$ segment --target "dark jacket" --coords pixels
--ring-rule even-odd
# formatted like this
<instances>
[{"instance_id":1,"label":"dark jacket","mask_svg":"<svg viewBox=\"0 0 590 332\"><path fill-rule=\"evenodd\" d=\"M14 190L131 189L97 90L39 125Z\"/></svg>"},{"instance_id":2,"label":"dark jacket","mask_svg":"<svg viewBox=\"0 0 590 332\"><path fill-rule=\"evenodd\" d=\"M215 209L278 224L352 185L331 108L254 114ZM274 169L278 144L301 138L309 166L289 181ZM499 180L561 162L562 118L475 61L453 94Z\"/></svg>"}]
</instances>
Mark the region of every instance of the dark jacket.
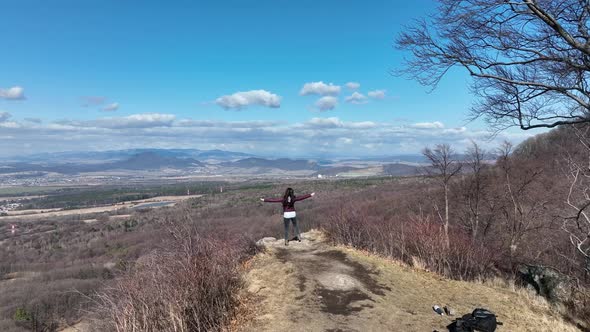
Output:
<instances>
[{"instance_id":1,"label":"dark jacket","mask_svg":"<svg viewBox=\"0 0 590 332\"><path fill-rule=\"evenodd\" d=\"M282 203L283 211L284 212L288 212L295 211L294 203L298 201L299 201L312 197L311 194L307 194L300 196L296 196L294 200L291 202L283 202L283 198L276 198L264 199L264 202Z\"/></svg>"}]
</instances>

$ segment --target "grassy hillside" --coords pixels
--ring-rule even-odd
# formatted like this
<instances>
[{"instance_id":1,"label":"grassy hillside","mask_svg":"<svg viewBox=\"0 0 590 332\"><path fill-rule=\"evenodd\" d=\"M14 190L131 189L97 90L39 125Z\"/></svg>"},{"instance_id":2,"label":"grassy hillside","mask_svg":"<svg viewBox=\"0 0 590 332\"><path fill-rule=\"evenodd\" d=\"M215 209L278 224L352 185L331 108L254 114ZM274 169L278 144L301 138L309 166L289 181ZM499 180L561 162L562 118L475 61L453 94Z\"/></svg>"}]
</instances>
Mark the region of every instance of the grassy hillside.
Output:
<instances>
[{"instance_id":1,"label":"grassy hillside","mask_svg":"<svg viewBox=\"0 0 590 332\"><path fill-rule=\"evenodd\" d=\"M349 247L329 245L321 232L313 231L303 234L303 242L293 242L286 248L281 241L266 241L266 250L249 261L243 295L244 299L240 314L234 322L236 331L261 331L294 330L319 331L353 330L362 331L447 331L446 327L452 320L477 308L483 307L493 311L504 325L498 328L498 332L511 331L549 332L554 331L581 331L568 321L548 302L531 291L519 288L510 283L497 279L483 283L452 280L430 272ZM451 307L456 313L452 316L439 316L431 309L434 304Z\"/></svg>"}]
</instances>

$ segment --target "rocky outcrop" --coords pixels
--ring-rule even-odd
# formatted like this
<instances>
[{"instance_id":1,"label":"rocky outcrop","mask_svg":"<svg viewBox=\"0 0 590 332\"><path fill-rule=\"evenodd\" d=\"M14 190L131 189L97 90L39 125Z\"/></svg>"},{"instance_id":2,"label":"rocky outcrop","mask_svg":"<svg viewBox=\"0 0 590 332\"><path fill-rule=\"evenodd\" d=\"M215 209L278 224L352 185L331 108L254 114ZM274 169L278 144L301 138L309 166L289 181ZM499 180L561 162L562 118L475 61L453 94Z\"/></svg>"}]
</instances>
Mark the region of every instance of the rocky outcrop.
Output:
<instances>
[{"instance_id":1,"label":"rocky outcrop","mask_svg":"<svg viewBox=\"0 0 590 332\"><path fill-rule=\"evenodd\" d=\"M519 276L522 282L529 287L534 289L537 293L552 302L565 302L569 297L572 286L567 277L551 268L540 266L523 264L518 267Z\"/></svg>"}]
</instances>

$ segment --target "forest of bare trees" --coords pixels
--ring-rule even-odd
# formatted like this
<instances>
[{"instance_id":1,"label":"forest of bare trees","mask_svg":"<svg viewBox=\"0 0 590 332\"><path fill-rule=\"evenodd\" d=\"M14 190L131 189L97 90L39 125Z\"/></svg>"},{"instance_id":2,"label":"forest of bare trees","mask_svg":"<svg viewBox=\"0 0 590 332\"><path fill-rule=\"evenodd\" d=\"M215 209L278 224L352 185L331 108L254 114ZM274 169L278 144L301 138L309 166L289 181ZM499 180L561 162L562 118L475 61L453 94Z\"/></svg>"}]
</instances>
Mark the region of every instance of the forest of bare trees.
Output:
<instances>
[{"instance_id":1,"label":"forest of bare trees","mask_svg":"<svg viewBox=\"0 0 590 332\"><path fill-rule=\"evenodd\" d=\"M515 147L507 142L487 154L474 142L463 155L454 154L451 146L441 145L423 151L432 163L431 175L420 181L389 189L381 187L369 190L350 207L330 217L324 226L334 241L351 245L434 271L452 278L465 279L483 279L500 277L527 285L531 273L551 286L540 286L539 293L553 301L567 303L576 314L588 315L588 289L590 285L588 251L588 223L587 214L589 186L587 182L589 153L581 148L580 132L587 136L587 125L578 125L574 128L562 127L546 134L536 136ZM453 171L449 172L448 165L453 165Z\"/></svg>"}]
</instances>

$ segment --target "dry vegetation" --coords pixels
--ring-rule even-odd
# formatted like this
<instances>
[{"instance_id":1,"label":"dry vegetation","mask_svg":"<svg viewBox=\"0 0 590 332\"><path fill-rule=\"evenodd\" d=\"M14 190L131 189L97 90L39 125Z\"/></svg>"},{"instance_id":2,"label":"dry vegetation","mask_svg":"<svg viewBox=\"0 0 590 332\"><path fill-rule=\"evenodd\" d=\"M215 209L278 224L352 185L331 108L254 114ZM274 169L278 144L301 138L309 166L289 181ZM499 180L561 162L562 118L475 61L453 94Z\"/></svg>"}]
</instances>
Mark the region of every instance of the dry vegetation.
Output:
<instances>
[{"instance_id":1,"label":"dry vegetation","mask_svg":"<svg viewBox=\"0 0 590 332\"><path fill-rule=\"evenodd\" d=\"M15 237L6 232L0 234L0 331L53 331L85 319L96 318L99 330L192 331L219 330L232 318L238 289L242 286L240 264L255 253L254 241L265 236L280 236L282 225L278 206L259 203L258 197L278 195L284 188L284 183L235 186L222 194L214 193L180 203L176 206L144 211L121 211L123 218L105 215L64 217L48 220L18 221L19 233ZM367 179L303 182L295 184L298 193L313 191L318 193L315 198L301 203L298 215L304 231L313 227L322 228L333 242L349 245L455 279L468 280L512 280L523 287L530 283L527 272L539 270L536 290L558 307L565 307L564 316L584 327L589 316L586 246L574 241L584 238L584 209L575 211L565 201L584 206L584 182L572 176L576 170L573 161L584 161L587 155L574 131L560 129L526 142L515 148L505 145L497 152L497 165L483 164L482 151L475 149L468 151L469 158L460 162L462 170L442 182L437 172L428 177ZM2 220L0 226L7 231L9 222ZM97 221L85 223L90 217Z\"/></svg>"},{"instance_id":2,"label":"dry vegetation","mask_svg":"<svg viewBox=\"0 0 590 332\"><path fill-rule=\"evenodd\" d=\"M589 228L585 210L588 206L588 184L579 180L588 172L578 165L587 165L589 151L580 137L588 137L588 126L578 126L576 130L564 128L533 138L514 149L506 143L497 152L497 165L476 165L483 158L475 158L474 149L467 152L468 159L462 161L464 172L458 173L449 180L443 171L419 182L389 187L371 188L346 200L334 199L329 204L335 213L322 225L333 241L390 257L459 280L482 280L497 277L514 280L520 285L531 287L554 304L565 304L567 315L587 328L590 321L587 236ZM445 206L445 191L448 195L448 207Z\"/></svg>"},{"instance_id":3,"label":"dry vegetation","mask_svg":"<svg viewBox=\"0 0 590 332\"><path fill-rule=\"evenodd\" d=\"M278 193L283 187L257 186L246 185L241 188L184 201L174 207L149 210L120 210L121 218L116 215L101 214L44 218L28 221L5 218L0 221L0 325L0 331L52 331L75 324L83 317L96 317L108 324L100 330L128 330L123 326L132 327L140 317L147 319L139 330L161 331L176 326L183 330L215 330L230 317L235 289L241 285L237 264L254 253L252 243L262 236L280 234L281 226L277 207L261 204L257 197ZM162 307L167 309L166 314L177 314L178 322L163 328ZM150 301L152 310L144 312L134 311L139 300ZM11 236L10 229L11 222L17 224L17 233ZM101 303L99 313L88 315L88 311L96 311L97 305ZM175 311L166 306L173 303Z\"/></svg>"}]
</instances>

